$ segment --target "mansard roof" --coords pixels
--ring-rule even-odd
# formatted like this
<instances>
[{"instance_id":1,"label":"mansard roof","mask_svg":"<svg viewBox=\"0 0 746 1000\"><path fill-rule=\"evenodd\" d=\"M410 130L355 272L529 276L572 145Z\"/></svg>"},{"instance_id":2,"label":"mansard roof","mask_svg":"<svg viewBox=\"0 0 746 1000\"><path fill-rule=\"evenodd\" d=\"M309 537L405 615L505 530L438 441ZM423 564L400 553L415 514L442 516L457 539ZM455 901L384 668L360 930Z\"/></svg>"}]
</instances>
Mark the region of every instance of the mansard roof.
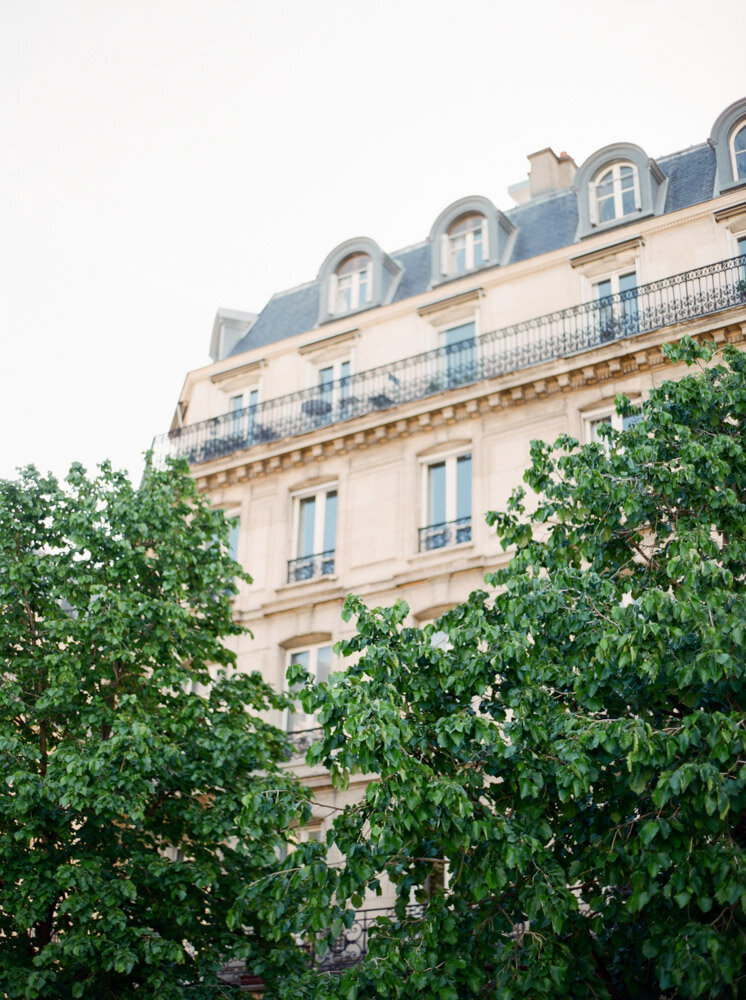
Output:
<instances>
[{"instance_id":1,"label":"mansard roof","mask_svg":"<svg viewBox=\"0 0 746 1000\"><path fill-rule=\"evenodd\" d=\"M574 244L578 228L578 200L574 189L568 189L543 195L503 213L517 229L509 258L503 265L525 260ZM233 348L231 356L259 348L311 330L317 326L320 308L321 289L319 279L272 296L248 332ZM656 160L657 166L668 181L664 215L708 200L715 196L716 153L707 142ZM431 242L425 240L389 255L402 271L391 301L398 302L421 294L431 287Z\"/></svg>"}]
</instances>

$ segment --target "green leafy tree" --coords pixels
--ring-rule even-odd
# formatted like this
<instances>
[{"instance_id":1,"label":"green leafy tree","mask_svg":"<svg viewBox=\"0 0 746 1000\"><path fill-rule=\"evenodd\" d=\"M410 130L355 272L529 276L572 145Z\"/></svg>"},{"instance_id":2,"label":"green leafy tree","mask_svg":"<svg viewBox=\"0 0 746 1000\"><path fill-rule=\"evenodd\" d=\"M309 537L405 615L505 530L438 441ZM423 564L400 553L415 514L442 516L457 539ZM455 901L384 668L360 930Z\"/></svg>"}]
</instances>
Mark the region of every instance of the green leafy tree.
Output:
<instances>
[{"instance_id":1,"label":"green leafy tree","mask_svg":"<svg viewBox=\"0 0 746 1000\"><path fill-rule=\"evenodd\" d=\"M325 735L309 756L326 764L339 785L355 770L377 774L363 800L336 821L333 838L346 860L329 878L339 898L354 907L386 877L397 887L397 919L382 922L365 962L336 985L307 982L307 996L483 998L649 998L746 996L746 812L746 453L746 357L729 347L718 364L709 364L712 352L688 341L671 354L702 369L652 391L637 426L621 434L608 428L607 447L562 438L553 446L534 441L527 481L536 494L528 508L521 488L505 513L490 515L504 546L515 548L509 566L488 578L492 593L479 592L423 630L405 627L406 605L371 612L353 597L345 610L358 618L358 635L340 645L352 661L345 674L304 692L306 709L319 711ZM426 905L422 914L407 907L414 900Z\"/></svg>"},{"instance_id":2,"label":"green leafy tree","mask_svg":"<svg viewBox=\"0 0 746 1000\"><path fill-rule=\"evenodd\" d=\"M0 997L29 1000L216 997L217 970L226 958L245 958L253 971L266 974L298 964L292 939L276 922L271 876L290 824L306 815L306 795L279 765L287 756L286 739L257 713L283 704L259 677L230 670L235 658L223 641L243 631L232 621L231 604L237 578L248 579L227 553L228 523L200 497L184 466L148 472L139 490L105 464L95 479L74 465L63 484L30 468L0 486L0 761ZM265 886L263 899L251 888Z\"/></svg>"}]
</instances>

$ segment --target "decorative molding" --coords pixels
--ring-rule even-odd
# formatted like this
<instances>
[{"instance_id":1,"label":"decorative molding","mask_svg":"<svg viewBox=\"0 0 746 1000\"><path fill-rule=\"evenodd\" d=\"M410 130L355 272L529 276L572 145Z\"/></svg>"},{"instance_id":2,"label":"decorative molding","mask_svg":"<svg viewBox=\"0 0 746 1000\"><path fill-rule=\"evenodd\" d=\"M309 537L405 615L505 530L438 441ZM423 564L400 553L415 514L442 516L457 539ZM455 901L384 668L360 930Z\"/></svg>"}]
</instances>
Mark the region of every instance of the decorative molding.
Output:
<instances>
[{"instance_id":1,"label":"decorative molding","mask_svg":"<svg viewBox=\"0 0 746 1000\"><path fill-rule=\"evenodd\" d=\"M216 373L210 376L211 383L218 385L225 383L238 382L246 376L253 373L261 370L265 364L265 360L262 358L236 367L232 367L228 370Z\"/></svg>"},{"instance_id":2,"label":"decorative molding","mask_svg":"<svg viewBox=\"0 0 746 1000\"><path fill-rule=\"evenodd\" d=\"M484 292L483 287L479 287L425 305L418 308L417 313L422 317L426 317L436 313L442 312L450 308L473 302L478 302Z\"/></svg>"},{"instance_id":3,"label":"decorative molding","mask_svg":"<svg viewBox=\"0 0 746 1000\"><path fill-rule=\"evenodd\" d=\"M645 245L644 238L640 235L590 251L569 258L569 263L572 268L577 268L597 260L612 256L621 252L633 251Z\"/></svg>"},{"instance_id":4,"label":"decorative molding","mask_svg":"<svg viewBox=\"0 0 746 1000\"><path fill-rule=\"evenodd\" d=\"M351 329L326 337L315 340L307 344L302 345L298 350L299 355L307 355L328 348L328 347L354 340L359 333L359 328L356 327Z\"/></svg>"}]
</instances>

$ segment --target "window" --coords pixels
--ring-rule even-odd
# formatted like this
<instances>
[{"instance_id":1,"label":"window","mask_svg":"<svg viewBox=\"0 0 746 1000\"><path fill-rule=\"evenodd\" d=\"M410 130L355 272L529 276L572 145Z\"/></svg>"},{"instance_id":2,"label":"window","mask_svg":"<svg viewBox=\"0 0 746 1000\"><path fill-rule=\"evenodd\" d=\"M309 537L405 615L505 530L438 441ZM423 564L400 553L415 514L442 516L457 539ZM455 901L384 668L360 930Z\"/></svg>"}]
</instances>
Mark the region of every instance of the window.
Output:
<instances>
[{"instance_id":1,"label":"window","mask_svg":"<svg viewBox=\"0 0 746 1000\"><path fill-rule=\"evenodd\" d=\"M443 352L443 365L446 387L468 383L476 377L476 323L472 321L440 331L440 335Z\"/></svg>"},{"instance_id":2,"label":"window","mask_svg":"<svg viewBox=\"0 0 746 1000\"><path fill-rule=\"evenodd\" d=\"M591 154L578 169L573 186L578 195L578 223L577 238L582 239L602 229L608 229L640 219L662 214L665 208L668 180L659 165L640 147L630 143L615 143Z\"/></svg>"},{"instance_id":3,"label":"window","mask_svg":"<svg viewBox=\"0 0 746 1000\"><path fill-rule=\"evenodd\" d=\"M450 279L487 266L495 266L509 259L517 233L516 225L496 208L490 200L482 196L470 196L452 203L440 212L432 226L428 238L431 249L431 286L434 287Z\"/></svg>"},{"instance_id":4,"label":"window","mask_svg":"<svg viewBox=\"0 0 746 1000\"><path fill-rule=\"evenodd\" d=\"M602 224L631 214L640 208L639 183L636 168L630 163L616 163L604 170L596 177L591 194L591 205L594 224Z\"/></svg>"},{"instance_id":5,"label":"window","mask_svg":"<svg viewBox=\"0 0 746 1000\"><path fill-rule=\"evenodd\" d=\"M234 514L230 516L228 544L228 553L233 560L238 561L238 549L240 533L240 518L238 514Z\"/></svg>"},{"instance_id":6,"label":"window","mask_svg":"<svg viewBox=\"0 0 746 1000\"><path fill-rule=\"evenodd\" d=\"M349 358L328 363L315 369L317 392L304 402L302 408L305 415L312 419L314 425L319 425L346 418L349 414L349 408L351 401L351 376L352 366Z\"/></svg>"},{"instance_id":7,"label":"window","mask_svg":"<svg viewBox=\"0 0 746 1000\"><path fill-rule=\"evenodd\" d=\"M459 275L480 267L485 263L489 256L488 247L488 230L485 217L481 214L472 212L462 215L451 224L444 236L443 259L446 263L446 271L451 275Z\"/></svg>"},{"instance_id":8,"label":"window","mask_svg":"<svg viewBox=\"0 0 746 1000\"><path fill-rule=\"evenodd\" d=\"M229 398L230 432L234 437L247 439L251 437L256 423L256 416L258 405L258 388L253 388L244 393L237 394Z\"/></svg>"},{"instance_id":9,"label":"window","mask_svg":"<svg viewBox=\"0 0 746 1000\"><path fill-rule=\"evenodd\" d=\"M293 583L333 574L335 570L335 549L337 514L337 489L327 489L312 493L301 495L294 498L294 558L288 562L288 582Z\"/></svg>"},{"instance_id":10,"label":"window","mask_svg":"<svg viewBox=\"0 0 746 1000\"><path fill-rule=\"evenodd\" d=\"M593 299L598 303L596 315L601 342L635 334L639 328L639 319L637 281L637 276L635 270L624 273L616 273L592 283Z\"/></svg>"},{"instance_id":11,"label":"window","mask_svg":"<svg viewBox=\"0 0 746 1000\"><path fill-rule=\"evenodd\" d=\"M471 454L449 455L433 462L428 462L423 469L423 499L424 525L419 532L419 551L426 551L471 541Z\"/></svg>"},{"instance_id":12,"label":"window","mask_svg":"<svg viewBox=\"0 0 746 1000\"><path fill-rule=\"evenodd\" d=\"M372 272L371 259L368 254L359 252L348 255L338 266L330 278L330 288L329 301L331 305L331 313L340 314L359 309L368 304L372 301Z\"/></svg>"},{"instance_id":13,"label":"window","mask_svg":"<svg viewBox=\"0 0 746 1000\"><path fill-rule=\"evenodd\" d=\"M321 645L292 652L288 664L300 664L311 674L315 683L327 681L330 673L332 662L332 651L330 645ZM303 713L301 706L296 705L294 710L288 710L286 729L287 733L303 734L317 727L316 715ZM293 741L297 750L305 750L312 740L309 736L304 744L303 739ZM295 690L291 688L289 694L293 694Z\"/></svg>"},{"instance_id":14,"label":"window","mask_svg":"<svg viewBox=\"0 0 746 1000\"><path fill-rule=\"evenodd\" d=\"M629 415L623 416L616 413L615 407L611 405L586 413L583 420L584 426L584 443L600 443L604 449L608 453L610 449L610 441L600 433L602 427L608 426L618 431L627 430L636 425L642 417L639 400L632 400L636 412Z\"/></svg>"},{"instance_id":15,"label":"window","mask_svg":"<svg viewBox=\"0 0 746 1000\"><path fill-rule=\"evenodd\" d=\"M731 142L731 149L734 179L738 180L742 180L746 179L746 123L743 123L733 131Z\"/></svg>"}]
</instances>

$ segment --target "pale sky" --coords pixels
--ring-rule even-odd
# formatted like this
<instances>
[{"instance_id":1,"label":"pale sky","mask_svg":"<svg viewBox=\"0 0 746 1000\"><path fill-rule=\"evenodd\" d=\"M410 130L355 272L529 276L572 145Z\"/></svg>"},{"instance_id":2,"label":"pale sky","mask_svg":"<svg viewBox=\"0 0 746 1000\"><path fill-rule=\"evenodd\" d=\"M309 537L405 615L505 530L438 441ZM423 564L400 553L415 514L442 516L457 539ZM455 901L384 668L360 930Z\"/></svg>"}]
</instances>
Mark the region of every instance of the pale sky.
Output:
<instances>
[{"instance_id":1,"label":"pale sky","mask_svg":"<svg viewBox=\"0 0 746 1000\"><path fill-rule=\"evenodd\" d=\"M634 141L655 158L706 140L717 114L746 93L746 2L740 0L628 0L624 3L479 0L380 0L362 5L340 0L0 0L0 125L3 189L0 205L0 325L3 341L0 374L0 478L29 463L62 476L73 460L91 467L107 457L139 478L143 452L155 434L167 431L186 371L206 364L213 320L218 306L258 312L272 293L313 279L328 251L348 237L368 235L390 252L424 239L440 210L459 197L478 193L509 209L508 186L527 178L527 154L550 145L578 162L609 142Z\"/></svg>"}]
</instances>

